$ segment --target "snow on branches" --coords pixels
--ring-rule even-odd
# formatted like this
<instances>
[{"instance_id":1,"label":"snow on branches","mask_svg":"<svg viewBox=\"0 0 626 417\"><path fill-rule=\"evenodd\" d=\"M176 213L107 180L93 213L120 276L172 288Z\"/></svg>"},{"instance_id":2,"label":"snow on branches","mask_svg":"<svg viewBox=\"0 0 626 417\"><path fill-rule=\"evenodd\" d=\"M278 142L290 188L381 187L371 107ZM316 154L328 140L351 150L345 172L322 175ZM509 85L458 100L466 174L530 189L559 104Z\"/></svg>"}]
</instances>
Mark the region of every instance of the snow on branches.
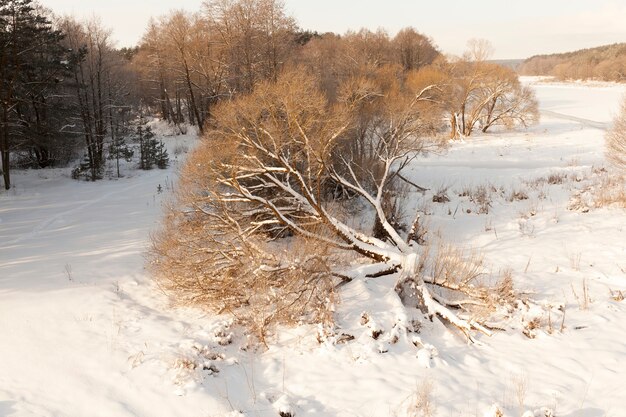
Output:
<instances>
[{"instance_id":1,"label":"snow on branches","mask_svg":"<svg viewBox=\"0 0 626 417\"><path fill-rule=\"evenodd\" d=\"M299 322L303 320L332 320L329 314L337 284L365 277L345 270L346 254L372 262L365 276L372 277L397 273L398 291L409 284L417 295L421 309L432 317L436 316L455 326L470 338L473 331L491 333L474 318L458 316L456 309L486 303L487 291L461 279L424 276L421 269L423 250L390 221L383 204L384 197L402 177L399 172L419 153L438 145L430 138L431 120L436 116L430 103L438 85L420 83L419 77L408 77L402 80L387 73L350 79L341 87L339 97L332 103L321 93L316 80L301 70L294 69L283 74L276 83L269 82L258 85L251 94L221 105L205 135L204 142L190 159L182 176L182 191L177 205L171 210L163 232L155 237L154 264L161 284L185 301L205 303L219 310L231 312L258 330L277 322ZM368 227L355 227L348 205L356 201L369 206L385 233L384 238L375 238Z\"/></svg>"}]
</instances>

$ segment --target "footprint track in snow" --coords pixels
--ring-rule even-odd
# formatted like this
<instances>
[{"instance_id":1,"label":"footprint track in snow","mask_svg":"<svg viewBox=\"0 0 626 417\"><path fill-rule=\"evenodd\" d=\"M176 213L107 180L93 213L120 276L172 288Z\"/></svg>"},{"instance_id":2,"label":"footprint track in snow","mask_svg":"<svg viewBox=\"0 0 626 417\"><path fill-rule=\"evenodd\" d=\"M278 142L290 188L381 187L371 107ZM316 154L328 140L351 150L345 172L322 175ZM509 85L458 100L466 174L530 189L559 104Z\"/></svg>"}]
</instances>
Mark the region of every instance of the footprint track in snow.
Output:
<instances>
[{"instance_id":1,"label":"footprint track in snow","mask_svg":"<svg viewBox=\"0 0 626 417\"><path fill-rule=\"evenodd\" d=\"M86 208L103 201L113 196L132 190L141 186L145 186L145 182L139 182L127 186L123 188L106 193L95 199L91 200L71 209L59 213L54 216L39 223L29 232L22 235L6 243L6 246L10 246L35 237L42 232L46 230L51 226L58 222L63 222L64 217L72 215L81 211ZM158 172L150 173L150 177L158 177Z\"/></svg>"}]
</instances>

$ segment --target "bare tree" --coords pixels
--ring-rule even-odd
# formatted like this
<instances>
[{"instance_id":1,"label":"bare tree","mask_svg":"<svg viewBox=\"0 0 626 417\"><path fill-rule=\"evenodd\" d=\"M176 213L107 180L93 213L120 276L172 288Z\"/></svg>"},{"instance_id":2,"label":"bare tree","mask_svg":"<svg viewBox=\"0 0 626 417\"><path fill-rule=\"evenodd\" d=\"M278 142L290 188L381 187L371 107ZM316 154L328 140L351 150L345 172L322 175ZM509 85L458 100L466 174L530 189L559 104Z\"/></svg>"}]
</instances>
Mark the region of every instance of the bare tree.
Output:
<instances>
[{"instance_id":1,"label":"bare tree","mask_svg":"<svg viewBox=\"0 0 626 417\"><path fill-rule=\"evenodd\" d=\"M71 61L73 96L77 112L71 128L67 133L79 134L84 137L86 149L86 163L84 169L89 172L88 178L93 181L101 178L105 155L105 142L110 124L109 118L111 114L109 110L111 103L108 84L111 80L114 52L109 30L105 29L97 19L85 23L79 22L67 16L58 23L66 36L64 40L65 46L72 51Z\"/></svg>"},{"instance_id":2,"label":"bare tree","mask_svg":"<svg viewBox=\"0 0 626 417\"><path fill-rule=\"evenodd\" d=\"M143 36L138 53L133 62L133 64L140 75L140 79L142 91L141 95L147 104L156 106L157 111L164 120L178 125L182 122L176 113L175 113L170 94L173 89L172 81L167 69L167 59L168 55L165 46L166 44L161 26L156 20L152 19L149 23L146 31Z\"/></svg>"},{"instance_id":3,"label":"bare tree","mask_svg":"<svg viewBox=\"0 0 626 417\"><path fill-rule=\"evenodd\" d=\"M469 41L470 49L460 58L434 62L432 68L441 72L444 79L442 83L442 104L449 116L450 124L450 137L455 138L471 136L479 127L482 132L486 132L491 128L499 125L510 129L520 125L525 127L538 122L538 106L533 92L530 88L522 86L513 70L485 60L494 52L488 41Z\"/></svg>"},{"instance_id":4,"label":"bare tree","mask_svg":"<svg viewBox=\"0 0 626 417\"><path fill-rule=\"evenodd\" d=\"M487 132L491 127L500 125L512 130L516 125L526 127L538 122L539 118L538 104L533 90L529 87L521 85L517 75L513 70L499 65L490 64L481 91L479 103L483 105L479 118L482 132Z\"/></svg>"},{"instance_id":5,"label":"bare tree","mask_svg":"<svg viewBox=\"0 0 626 417\"><path fill-rule=\"evenodd\" d=\"M203 133L204 117L204 112L201 112L200 107L195 91L190 60L190 49L192 48L193 28L193 17L186 15L183 11L174 12L167 20L162 30L166 31L166 38L170 43L172 50L176 55L178 65L174 68L179 72L179 76L186 88L187 98L187 105L189 112L189 119L192 124L197 124L200 133Z\"/></svg>"},{"instance_id":6,"label":"bare tree","mask_svg":"<svg viewBox=\"0 0 626 417\"><path fill-rule=\"evenodd\" d=\"M467 49L464 54L464 58L466 61L479 62L484 62L488 60L494 54L495 50L491 42L485 39L475 39L470 39L467 43Z\"/></svg>"},{"instance_id":7,"label":"bare tree","mask_svg":"<svg viewBox=\"0 0 626 417\"><path fill-rule=\"evenodd\" d=\"M461 317L452 309L484 302L488 297L488 291L464 280L421 275L421 249L390 222L381 203L394 178L428 143L423 134L427 129L422 120L423 105L429 102L435 85L420 86L419 90L395 83L383 88L367 80L350 80L342 86L338 103L331 106L319 90L317 80L298 68L282 75L276 83L260 83L250 95L220 105L215 114L215 125L207 135L207 139L190 160L183 175L184 183L179 205L172 208L166 229L155 238L154 265L161 284L189 301L202 300L221 310L240 314L254 301L274 299L266 294L255 294L260 278L272 293L284 293L295 278L272 275L273 271L302 270L303 266L320 259L318 251L300 256L289 256L297 242L305 241L316 248L352 254L371 262L365 269L369 278L397 273L397 289L411 287L424 311L431 316L438 316L457 327L471 338L472 329L490 333L471 316ZM328 183L338 184L371 207L386 233L386 240L373 237L369 228L354 228L329 189ZM363 104L373 100L384 109L378 113L379 122L370 122L365 139L373 164L364 167L351 153L339 151L354 125ZM291 302L320 295L318 288L328 289L328 279L338 276L344 283L363 276L352 272L324 266L307 283L313 287L300 287L298 292L288 291ZM319 280L327 284L316 287ZM299 283L305 278L297 274Z\"/></svg>"},{"instance_id":8,"label":"bare tree","mask_svg":"<svg viewBox=\"0 0 626 417\"><path fill-rule=\"evenodd\" d=\"M424 35L418 32L413 28L404 28L397 33L392 42L397 53L401 64L406 70L418 69L424 66L431 64L440 54L434 45L431 39Z\"/></svg>"},{"instance_id":9,"label":"bare tree","mask_svg":"<svg viewBox=\"0 0 626 417\"><path fill-rule=\"evenodd\" d=\"M295 47L295 37L296 27L295 20L286 14L283 3L278 0L209 0L204 3L207 18L214 34L219 39L227 53L225 57L229 72L228 81L231 89L238 92L250 92L257 81L268 79L276 80L279 72Z\"/></svg>"},{"instance_id":10,"label":"bare tree","mask_svg":"<svg viewBox=\"0 0 626 417\"><path fill-rule=\"evenodd\" d=\"M607 158L615 164L621 170L626 171L626 98L622 102L619 114L616 117L613 122L613 126L606 136L606 148Z\"/></svg>"}]
</instances>

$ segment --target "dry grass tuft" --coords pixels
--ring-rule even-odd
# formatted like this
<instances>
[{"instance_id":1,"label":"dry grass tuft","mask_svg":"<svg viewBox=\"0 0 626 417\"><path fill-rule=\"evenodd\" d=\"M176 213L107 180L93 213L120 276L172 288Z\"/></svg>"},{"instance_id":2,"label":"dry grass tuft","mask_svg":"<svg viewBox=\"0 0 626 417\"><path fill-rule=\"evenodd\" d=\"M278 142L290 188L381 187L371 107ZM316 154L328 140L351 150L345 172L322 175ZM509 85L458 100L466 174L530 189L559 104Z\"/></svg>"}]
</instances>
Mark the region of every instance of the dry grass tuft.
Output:
<instances>
[{"instance_id":1,"label":"dry grass tuft","mask_svg":"<svg viewBox=\"0 0 626 417\"><path fill-rule=\"evenodd\" d=\"M528 200L528 194L523 190L513 190L509 196L508 195L507 201L510 202Z\"/></svg>"},{"instance_id":2,"label":"dry grass tuft","mask_svg":"<svg viewBox=\"0 0 626 417\"><path fill-rule=\"evenodd\" d=\"M407 412L407 417L435 417L435 405L432 398L434 390L434 386L431 380L424 380L417 386L415 391L411 396Z\"/></svg>"},{"instance_id":3,"label":"dry grass tuft","mask_svg":"<svg viewBox=\"0 0 626 417\"><path fill-rule=\"evenodd\" d=\"M611 207L626 208L626 177L606 174L600 175L600 182L593 187L593 200L595 208L606 207Z\"/></svg>"},{"instance_id":4,"label":"dry grass tuft","mask_svg":"<svg viewBox=\"0 0 626 417\"><path fill-rule=\"evenodd\" d=\"M573 283L571 283L571 288L574 296L579 306L579 310L587 310L589 307L592 301L589 294L589 289L588 284L586 279L583 279L580 294L575 290Z\"/></svg>"},{"instance_id":5,"label":"dry grass tuft","mask_svg":"<svg viewBox=\"0 0 626 417\"><path fill-rule=\"evenodd\" d=\"M479 322L483 322L488 319L497 308L504 305L513 305L518 296L514 288L512 272L509 268L496 275L488 273L484 260L484 256L479 252L474 250L464 250L453 245L440 242L437 246L429 246L423 256L419 273L428 278L424 280L432 283L433 290L438 297L445 299L448 306L461 310L463 315Z\"/></svg>"},{"instance_id":6,"label":"dry grass tuft","mask_svg":"<svg viewBox=\"0 0 626 417\"><path fill-rule=\"evenodd\" d=\"M459 193L459 197L468 197L470 202L474 203L476 213L481 214L489 214L490 210L492 206L492 194L498 191L494 186L490 185L481 185L474 187L466 187Z\"/></svg>"},{"instance_id":7,"label":"dry grass tuft","mask_svg":"<svg viewBox=\"0 0 626 417\"><path fill-rule=\"evenodd\" d=\"M585 186L580 189L575 191L570 199L568 209L583 212L587 212L593 209L608 207L626 209L626 175L617 173L603 168L597 168L592 170L588 178L585 179Z\"/></svg>"},{"instance_id":8,"label":"dry grass tuft","mask_svg":"<svg viewBox=\"0 0 626 417\"><path fill-rule=\"evenodd\" d=\"M610 297L615 301L620 302L624 300L625 298L623 292L620 290L615 290L617 291L610 290Z\"/></svg>"},{"instance_id":9,"label":"dry grass tuft","mask_svg":"<svg viewBox=\"0 0 626 417\"><path fill-rule=\"evenodd\" d=\"M471 251L467 252L451 244L440 243L437 248L430 264L429 274L437 282L453 282L466 285L473 283L483 274L484 266L484 256L476 251Z\"/></svg>"}]
</instances>

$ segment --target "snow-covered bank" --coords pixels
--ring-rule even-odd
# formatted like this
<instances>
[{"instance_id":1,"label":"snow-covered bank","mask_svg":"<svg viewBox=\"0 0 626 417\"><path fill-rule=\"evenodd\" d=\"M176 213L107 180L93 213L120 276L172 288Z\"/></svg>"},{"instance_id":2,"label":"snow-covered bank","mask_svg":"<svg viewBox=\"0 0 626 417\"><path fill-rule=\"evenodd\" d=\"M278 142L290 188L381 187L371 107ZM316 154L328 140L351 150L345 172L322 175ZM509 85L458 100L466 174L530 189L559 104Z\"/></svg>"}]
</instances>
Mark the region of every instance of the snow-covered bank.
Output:
<instances>
[{"instance_id":1,"label":"snow-covered bank","mask_svg":"<svg viewBox=\"0 0 626 417\"><path fill-rule=\"evenodd\" d=\"M438 233L460 246L480 249L493 271L510 269L518 289L529 292L537 304L515 313L528 323L537 320L533 340L525 336L518 316L508 324L515 329L479 339L480 344L469 346L454 332L440 331L441 323L429 323L397 344L391 344L393 324L398 320L397 298L380 279L346 285L337 313L338 331L356 338L347 344L317 344L315 328L284 329L268 351L241 350L246 340L224 320L193 309L173 309L143 271L143 255L164 203L175 184L176 163L167 171L136 172L133 177L89 183L71 181L66 170L15 172L16 188L0 196L0 416L238 416L278 416L280 412L297 416L414 416L416 401L428 391L437 416L480 416L496 401L512 416L547 405L563 417L620 416L626 404L622 367L626 354L624 319L626 303L610 297L626 290L626 211L614 208L572 207L572 196L592 183L604 170L603 128L617 108L624 88L535 84L543 115L541 124L525 132L480 136L452 145L448 153L418 158L408 174L414 181L431 189L425 196L415 193L410 208L423 207L433 236ZM489 199L485 212L465 194L483 186ZM432 194L445 189L449 203L432 203ZM385 332L376 340L370 336L377 328ZM585 305L583 287L588 287L590 302Z\"/></svg>"},{"instance_id":2,"label":"snow-covered bank","mask_svg":"<svg viewBox=\"0 0 626 417\"><path fill-rule=\"evenodd\" d=\"M144 274L143 255L149 241L148 234L157 224L163 204L174 182L177 165L175 161L169 170L134 171L130 177L93 183L71 180L68 169L14 172L14 189L0 196L0 330L0 415L79 416L145 415L155 416L190 415L204 408L197 408L200 402L207 412L213 409L210 395L204 395L201 401L192 396L174 401L163 400L172 394L172 387L163 384L161 358L165 356L169 345L177 345L184 338L187 327L185 314L179 310L172 316L165 298ZM159 367L151 370L136 367L141 363L150 361L151 355L159 356ZM171 146L187 144L194 138L166 138ZM195 321L202 313L192 312L191 319Z\"/></svg>"}]
</instances>

